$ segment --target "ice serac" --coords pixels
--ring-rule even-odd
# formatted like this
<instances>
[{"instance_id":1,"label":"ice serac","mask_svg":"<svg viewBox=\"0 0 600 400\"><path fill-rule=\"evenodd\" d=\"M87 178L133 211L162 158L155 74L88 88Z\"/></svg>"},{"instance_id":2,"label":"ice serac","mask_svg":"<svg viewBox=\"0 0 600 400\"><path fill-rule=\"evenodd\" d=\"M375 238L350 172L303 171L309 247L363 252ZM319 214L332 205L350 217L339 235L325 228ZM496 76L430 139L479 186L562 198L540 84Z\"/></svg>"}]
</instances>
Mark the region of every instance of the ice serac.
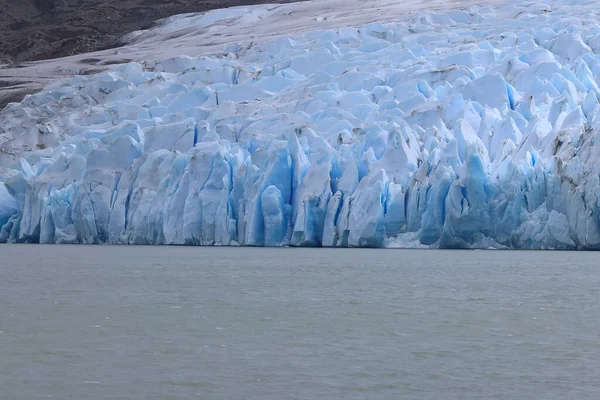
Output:
<instances>
[{"instance_id":1,"label":"ice serac","mask_svg":"<svg viewBox=\"0 0 600 400\"><path fill-rule=\"evenodd\" d=\"M13 196L9 193L4 184L0 184L0 225L4 226L8 221L13 216L18 213L17 204Z\"/></svg>"},{"instance_id":2,"label":"ice serac","mask_svg":"<svg viewBox=\"0 0 600 400\"><path fill-rule=\"evenodd\" d=\"M149 68L134 62L101 74L69 78L6 108L0 115L0 242L366 247L396 246L454 248L600 249L600 34L597 23L600 6L593 2L562 0L549 5L515 1L495 7L475 7L467 11L416 13L388 23L311 32L296 38L282 38L256 45L230 47L220 53L167 59Z\"/></svg>"}]
</instances>

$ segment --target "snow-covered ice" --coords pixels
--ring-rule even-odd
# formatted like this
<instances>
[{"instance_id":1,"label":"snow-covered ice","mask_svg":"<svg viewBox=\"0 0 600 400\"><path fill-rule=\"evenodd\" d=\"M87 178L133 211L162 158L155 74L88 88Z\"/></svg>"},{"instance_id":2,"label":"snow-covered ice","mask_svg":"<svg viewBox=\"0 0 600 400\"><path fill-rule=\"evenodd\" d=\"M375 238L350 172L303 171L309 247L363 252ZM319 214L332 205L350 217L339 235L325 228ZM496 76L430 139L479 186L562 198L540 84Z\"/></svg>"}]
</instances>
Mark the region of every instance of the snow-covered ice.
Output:
<instances>
[{"instance_id":1,"label":"snow-covered ice","mask_svg":"<svg viewBox=\"0 0 600 400\"><path fill-rule=\"evenodd\" d=\"M202 57L174 57L145 66L133 62L96 75L73 77L47 86L43 91L9 107L0 114L0 195L0 240L51 243L104 243L279 246L381 246L493 248L600 248L600 114L600 6L596 2L563 0L547 4L519 1L460 10L418 12L382 23L313 31L295 37L281 37L256 44L233 45ZM160 28L163 35L193 28L177 18ZM130 39L144 41L144 33L137 33Z\"/></svg>"},{"instance_id":2,"label":"snow-covered ice","mask_svg":"<svg viewBox=\"0 0 600 400\"><path fill-rule=\"evenodd\" d=\"M0 65L0 81L5 81L0 87L0 100L25 92L32 93L59 79L77 74L81 75L108 70L114 65L134 61L150 66L157 60L181 55L196 56L207 52L220 51L228 45L256 43L281 37L290 37L317 30L332 29L348 26L360 26L376 20L382 21L394 19L400 15L421 10L432 10L453 9L481 4L496 4L504 0L310 0L294 3L257 5L210 11L205 13L183 14L157 21L156 26L145 31L134 32L124 37L122 47L50 60L20 63L16 65Z\"/></svg>"}]
</instances>

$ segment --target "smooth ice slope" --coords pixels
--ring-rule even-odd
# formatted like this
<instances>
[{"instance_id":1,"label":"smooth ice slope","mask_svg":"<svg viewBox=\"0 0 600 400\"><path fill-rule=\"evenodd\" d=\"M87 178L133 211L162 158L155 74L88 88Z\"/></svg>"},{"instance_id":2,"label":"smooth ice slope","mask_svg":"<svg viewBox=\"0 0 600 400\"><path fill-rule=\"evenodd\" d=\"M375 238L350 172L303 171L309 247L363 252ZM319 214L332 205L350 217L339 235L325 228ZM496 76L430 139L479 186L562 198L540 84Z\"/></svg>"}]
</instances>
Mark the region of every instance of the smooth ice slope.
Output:
<instances>
[{"instance_id":1,"label":"smooth ice slope","mask_svg":"<svg viewBox=\"0 0 600 400\"><path fill-rule=\"evenodd\" d=\"M282 38L254 46L231 46L219 54L169 59L148 70L135 62L98 75L73 78L50 86L0 114L0 126L12 136L40 144L38 151L22 153L4 143L3 163L12 165L2 176L6 192L0 187L0 216L11 214L0 234L0 240L51 243L108 243L222 245L398 246L546 248L600 248L600 149L598 142L600 81L600 4L581 1L562 1L551 4L511 3L460 11L418 13L389 24L372 23L362 27L312 32L296 38Z\"/></svg>"}]
</instances>

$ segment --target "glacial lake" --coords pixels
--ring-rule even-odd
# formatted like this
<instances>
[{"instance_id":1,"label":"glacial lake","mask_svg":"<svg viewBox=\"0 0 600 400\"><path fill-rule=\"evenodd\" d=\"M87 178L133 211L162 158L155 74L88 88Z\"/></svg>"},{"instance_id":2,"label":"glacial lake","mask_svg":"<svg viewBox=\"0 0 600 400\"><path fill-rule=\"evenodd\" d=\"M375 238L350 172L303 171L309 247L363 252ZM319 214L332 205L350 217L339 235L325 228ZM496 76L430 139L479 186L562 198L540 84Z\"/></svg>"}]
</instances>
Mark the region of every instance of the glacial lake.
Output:
<instances>
[{"instance_id":1,"label":"glacial lake","mask_svg":"<svg viewBox=\"0 0 600 400\"><path fill-rule=\"evenodd\" d=\"M98 400L121 399L272 399L600 399L600 253L394 250L71 246L2 245L0 249L0 398L7 400L56 399Z\"/></svg>"}]
</instances>

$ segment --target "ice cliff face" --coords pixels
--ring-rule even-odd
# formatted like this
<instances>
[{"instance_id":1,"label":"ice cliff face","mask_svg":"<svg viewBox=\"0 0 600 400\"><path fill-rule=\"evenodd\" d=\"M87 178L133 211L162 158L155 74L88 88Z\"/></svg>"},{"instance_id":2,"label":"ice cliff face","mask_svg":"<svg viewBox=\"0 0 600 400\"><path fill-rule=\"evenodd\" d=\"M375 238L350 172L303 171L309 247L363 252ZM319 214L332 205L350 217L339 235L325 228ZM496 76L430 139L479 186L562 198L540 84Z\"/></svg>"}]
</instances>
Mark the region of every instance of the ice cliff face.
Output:
<instances>
[{"instance_id":1,"label":"ice cliff face","mask_svg":"<svg viewBox=\"0 0 600 400\"><path fill-rule=\"evenodd\" d=\"M221 53L194 58L182 57L163 61L149 71L135 62L98 75L75 77L51 86L0 113L0 164L7 166L0 174L0 240L49 243L101 243L280 246L397 246L545 248L600 248L600 86L600 4L582 1L559 1L551 5L514 2L496 8L482 7L464 11L415 14L393 23L308 33L302 37L280 39L253 46L232 46ZM22 153L23 145L38 146L39 150Z\"/></svg>"}]
</instances>

